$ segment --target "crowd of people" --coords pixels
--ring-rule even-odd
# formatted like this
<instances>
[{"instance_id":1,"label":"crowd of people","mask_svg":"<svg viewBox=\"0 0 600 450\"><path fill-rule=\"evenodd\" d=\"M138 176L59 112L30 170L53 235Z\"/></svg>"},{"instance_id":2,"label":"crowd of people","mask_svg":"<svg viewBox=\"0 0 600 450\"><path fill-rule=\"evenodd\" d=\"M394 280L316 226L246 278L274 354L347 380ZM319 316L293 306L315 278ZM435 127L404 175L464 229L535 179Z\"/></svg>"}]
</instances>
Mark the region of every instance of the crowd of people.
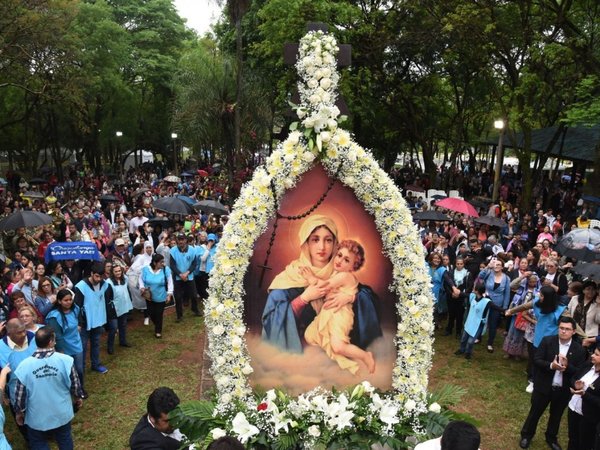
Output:
<instances>
[{"instance_id":1,"label":"crowd of people","mask_svg":"<svg viewBox=\"0 0 600 450\"><path fill-rule=\"evenodd\" d=\"M477 342L490 353L495 352L500 344L504 359L527 359L527 392L531 394L531 410L521 430L520 448L529 448L544 410L550 405L550 416L544 439L553 450L559 449L558 432L563 413L568 406L569 449L587 450L600 448L600 401L598 372L600 368L600 305L599 287L594 280L578 274L579 261L566 254L561 254L559 244L564 235L596 215L586 204L565 220L538 202L532 211L520 211L502 200L498 205L482 210L482 214L505 219L505 225L494 227L477 223L466 217L449 211L452 221L420 221L418 226L426 253L433 284L436 328L446 336L454 335L461 341L455 354L471 360ZM599 251L590 263L600 262Z\"/></svg>"},{"instance_id":2,"label":"crowd of people","mask_svg":"<svg viewBox=\"0 0 600 450\"><path fill-rule=\"evenodd\" d=\"M115 344L127 349L132 346L128 339L128 323L136 309L141 312L144 326L152 325L155 339L162 339L164 309L174 305L177 322L181 322L190 303L192 315L201 316L201 301L207 297L208 279L214 263L214 257L227 215L217 216L200 211L187 217L174 217L152 207L157 198L171 194L185 195L197 202L206 195L226 199L227 188L221 187L219 175L205 171L175 183L161 181L153 170L139 170L129 174L127 183L111 181L103 177L73 176L70 183L41 185L32 198L27 186L5 192L0 198L3 217L25 210L45 212L53 217L53 223L38 227L26 227L2 231L0 264L2 271L0 305L0 368L0 383L5 379L10 410L29 448L46 448L45 440L52 434L61 449L73 448L70 424L74 412L90 394L86 389L85 376L88 352L91 370L103 374L110 370L100 359L101 347L105 345L107 355L115 355ZM63 242L85 242L95 244L98 256L94 259L48 259L48 246ZM57 402L72 395L77 401L57 414L47 401ZM46 384L37 381L40 377L30 375L35 370L38 375L53 370L61 374L59 384L50 375L41 377ZM53 392L43 402L38 399L40 389ZM42 370L34 364L35 360L44 360ZM49 410L57 417L49 420ZM42 408L26 407L35 403Z\"/></svg>"},{"instance_id":3,"label":"crowd of people","mask_svg":"<svg viewBox=\"0 0 600 450\"><path fill-rule=\"evenodd\" d=\"M89 352L91 370L104 374L110 369L100 361L100 346L105 345L108 354L115 354L115 344L128 349L128 322L134 309L142 312L144 326L151 326L155 339L163 338L163 311L173 304L177 322L183 322L188 305L192 315L201 315L215 254L228 215L205 214L201 209L189 216L174 216L152 207L157 198L179 194L195 202L211 197L228 205L233 191L219 170L208 168L190 172L180 179L165 178L161 168L147 165L119 179L72 169L62 184L53 176L36 187L21 185L11 174L9 187L0 196L2 218L23 210L46 212L54 218L53 223L41 227L6 230L0 240L0 266L2 270L0 314L4 336L0 343L0 387L5 379L11 410L24 437L31 444L40 441L39 423L25 415L22 395L26 378L13 375L27 371L19 366L30 356L41 360L51 356L72 387L71 392L60 390L62 396L74 394L79 401L88 397L84 376ZM478 342L490 353L501 347L505 358L527 359L528 392L532 393L532 410L522 430L521 447L528 448L546 404L552 404L546 440L558 449L557 434L563 411L569 406L569 437L574 449L592 449L599 417L595 386L598 373L590 374L600 361L600 356L594 352L600 332L600 299L595 281L581 278L575 271L577 261L558 253L556 247L565 233L598 217L598 210L581 199L579 180L562 178L545 186L536 186L537 203L530 211L517 208L520 186L516 171L506 170L498 203L481 204L479 213L503 219L504 225L498 228L475 222L470 218L448 210L451 221L415 221L427 254L436 302L435 321L440 333L458 338L456 354L471 359ZM101 260L46 260L48 246L54 242L93 242ZM392 174L400 187L427 188L430 182L416 171L404 170ZM464 171L459 179L478 178L463 194L470 195L485 194L490 186L489 173ZM584 348L582 361L573 359L561 334L570 325L573 329L569 345ZM437 208L419 196L408 195L407 200L414 212ZM70 431L70 419L50 429L60 442ZM558 385L551 384L549 395L545 377L561 372L560 399L554 399ZM544 360L549 347L561 358ZM52 355L57 354L71 356L72 364ZM239 182L250 175L249 170L235 177ZM66 410L62 422L71 416Z\"/></svg>"}]
</instances>

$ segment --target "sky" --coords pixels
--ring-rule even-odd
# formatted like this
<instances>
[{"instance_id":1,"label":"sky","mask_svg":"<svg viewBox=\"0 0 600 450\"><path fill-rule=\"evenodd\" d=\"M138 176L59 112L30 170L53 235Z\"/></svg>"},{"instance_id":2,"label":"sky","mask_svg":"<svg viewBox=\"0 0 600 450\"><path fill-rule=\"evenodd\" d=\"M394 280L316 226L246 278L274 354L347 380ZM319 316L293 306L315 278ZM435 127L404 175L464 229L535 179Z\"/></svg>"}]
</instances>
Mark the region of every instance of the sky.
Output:
<instances>
[{"instance_id":1,"label":"sky","mask_svg":"<svg viewBox=\"0 0 600 450\"><path fill-rule=\"evenodd\" d=\"M210 25L215 22L216 22L220 15L220 8L217 4L217 0L174 0L174 3L180 15L187 20L187 26L194 29L201 35L210 30Z\"/></svg>"}]
</instances>

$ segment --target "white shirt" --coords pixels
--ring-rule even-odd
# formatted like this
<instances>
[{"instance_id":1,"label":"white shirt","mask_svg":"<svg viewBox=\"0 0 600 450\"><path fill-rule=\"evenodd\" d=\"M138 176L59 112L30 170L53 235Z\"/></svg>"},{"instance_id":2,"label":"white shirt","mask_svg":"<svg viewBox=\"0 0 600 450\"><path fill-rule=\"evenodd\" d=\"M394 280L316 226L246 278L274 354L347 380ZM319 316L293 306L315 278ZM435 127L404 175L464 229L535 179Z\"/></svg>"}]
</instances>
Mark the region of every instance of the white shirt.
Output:
<instances>
[{"instance_id":1,"label":"white shirt","mask_svg":"<svg viewBox=\"0 0 600 450\"><path fill-rule=\"evenodd\" d=\"M135 234L136 231L138 227L143 225L145 222L149 220L147 217L139 217L135 216L130 220L129 225L129 230L130 234Z\"/></svg>"},{"instance_id":2,"label":"white shirt","mask_svg":"<svg viewBox=\"0 0 600 450\"><path fill-rule=\"evenodd\" d=\"M600 373L596 372L595 367L593 366L581 379L584 384L583 391L587 390L590 385L600 376ZM568 405L571 410L583 416L582 407L582 395L573 395Z\"/></svg>"},{"instance_id":3,"label":"white shirt","mask_svg":"<svg viewBox=\"0 0 600 450\"><path fill-rule=\"evenodd\" d=\"M562 387L563 385L563 374L560 370L555 370L555 372L552 383L552 386L557 386ZM560 338L559 341L559 355L566 356L568 353L569 348L571 344L571 340L570 340L565 344L561 343Z\"/></svg>"}]
</instances>

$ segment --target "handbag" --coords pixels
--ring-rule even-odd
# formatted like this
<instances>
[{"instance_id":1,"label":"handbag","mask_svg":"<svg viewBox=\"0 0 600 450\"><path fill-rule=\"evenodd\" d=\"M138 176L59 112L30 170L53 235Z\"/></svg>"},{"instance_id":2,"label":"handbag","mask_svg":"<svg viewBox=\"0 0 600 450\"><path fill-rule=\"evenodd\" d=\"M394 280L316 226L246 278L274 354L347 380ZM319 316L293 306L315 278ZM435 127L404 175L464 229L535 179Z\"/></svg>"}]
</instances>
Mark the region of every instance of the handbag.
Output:
<instances>
[{"instance_id":1,"label":"handbag","mask_svg":"<svg viewBox=\"0 0 600 450\"><path fill-rule=\"evenodd\" d=\"M150 289L148 288L146 288L142 293L142 298L143 298L147 301L152 301L152 293Z\"/></svg>"},{"instance_id":2,"label":"handbag","mask_svg":"<svg viewBox=\"0 0 600 450\"><path fill-rule=\"evenodd\" d=\"M523 312L519 312L516 317L514 325L516 329L523 331L525 331L527 327L528 322L523 316Z\"/></svg>"}]
</instances>

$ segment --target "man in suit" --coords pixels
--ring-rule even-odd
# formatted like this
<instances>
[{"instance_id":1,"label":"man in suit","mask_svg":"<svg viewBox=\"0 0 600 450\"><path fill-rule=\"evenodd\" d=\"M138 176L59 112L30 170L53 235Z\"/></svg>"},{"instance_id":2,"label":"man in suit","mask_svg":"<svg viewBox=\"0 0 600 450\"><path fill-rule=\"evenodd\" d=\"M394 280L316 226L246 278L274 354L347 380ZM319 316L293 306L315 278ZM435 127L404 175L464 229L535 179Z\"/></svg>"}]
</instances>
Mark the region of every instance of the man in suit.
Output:
<instances>
[{"instance_id":1,"label":"man in suit","mask_svg":"<svg viewBox=\"0 0 600 450\"><path fill-rule=\"evenodd\" d=\"M595 440L597 448L600 444L600 438L597 434L600 424L600 348L596 348L591 357L591 361L584 365L575 375L572 379L572 386L571 391L573 395L569 404L568 419L569 441L568 450L593 450Z\"/></svg>"},{"instance_id":2,"label":"man in suit","mask_svg":"<svg viewBox=\"0 0 600 450\"><path fill-rule=\"evenodd\" d=\"M552 450L561 450L561 446L556 442L562 415L569 402L570 396L570 379L584 362L586 357L586 353L582 346L572 339L577 324L571 317L560 317L558 325L558 335L544 337L534 355L534 386L529 414L522 427L520 447L524 449L528 448L535 434L539 420L546 408L550 405L550 413L545 436L547 443Z\"/></svg>"},{"instance_id":3,"label":"man in suit","mask_svg":"<svg viewBox=\"0 0 600 450\"><path fill-rule=\"evenodd\" d=\"M153 391L148 399L147 406L147 414L143 415L134 430L130 438L130 446L132 450L176 450L180 448L183 435L169 424L168 416L169 412L176 408L180 401L172 389L165 387L159 387Z\"/></svg>"}]
</instances>

